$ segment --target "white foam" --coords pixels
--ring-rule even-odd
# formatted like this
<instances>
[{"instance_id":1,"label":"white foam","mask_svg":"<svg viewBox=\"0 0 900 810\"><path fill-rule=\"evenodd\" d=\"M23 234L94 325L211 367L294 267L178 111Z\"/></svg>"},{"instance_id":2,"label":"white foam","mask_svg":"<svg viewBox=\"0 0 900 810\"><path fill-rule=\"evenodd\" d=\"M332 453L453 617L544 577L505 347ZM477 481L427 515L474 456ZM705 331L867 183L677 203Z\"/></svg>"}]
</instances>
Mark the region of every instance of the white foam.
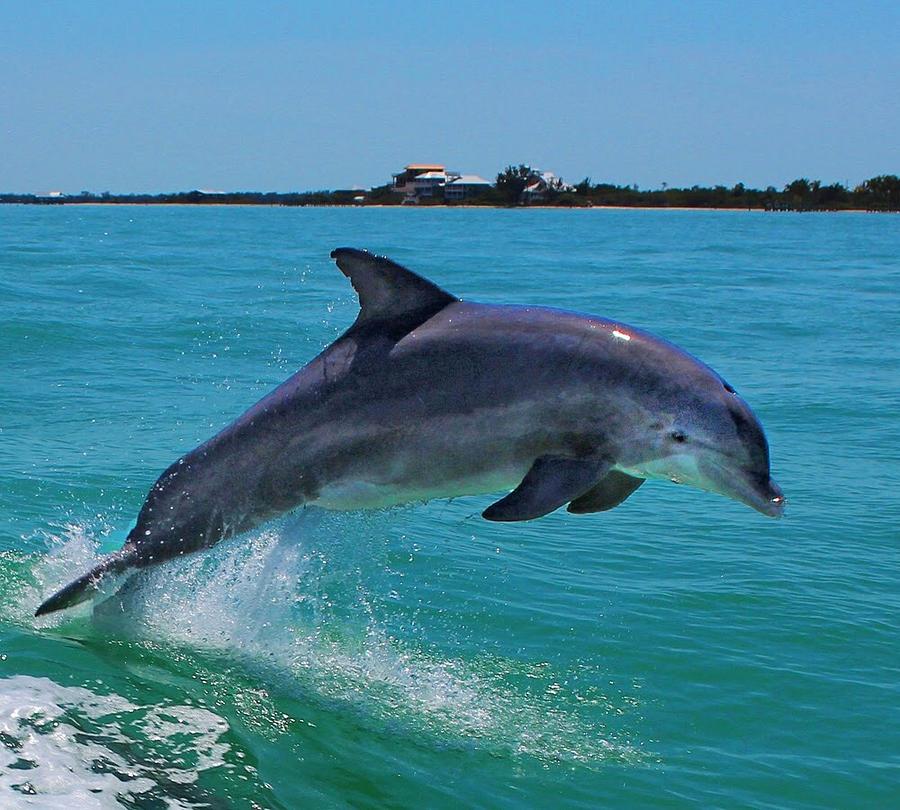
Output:
<instances>
[{"instance_id":1,"label":"white foam","mask_svg":"<svg viewBox=\"0 0 900 810\"><path fill-rule=\"evenodd\" d=\"M370 574L383 569L389 517L310 510L295 518L219 545L215 548L139 572L118 596L94 606L95 632L120 634L192 650L204 650L239 658L256 678L289 691L297 689L352 707L356 714L431 733L444 745L474 740L507 753L588 762L641 758L642 754L626 741L610 741L608 729L593 722L554 691L523 690L519 684L529 665L518 662L445 658L391 637L378 617L369 595L371 588L386 584ZM45 565L73 569L71 558L77 558L88 567L98 559L83 531L73 528L67 541ZM73 633L69 612L50 616L50 622L67 622L66 633ZM57 578L59 570L40 573L43 581Z\"/></svg>"},{"instance_id":2,"label":"white foam","mask_svg":"<svg viewBox=\"0 0 900 810\"><path fill-rule=\"evenodd\" d=\"M204 709L187 706L139 706L120 696L99 694L83 687L61 685L49 679L20 675L0 680L0 805L55 810L64 807L92 810L122 809L120 799L155 798L174 810L189 807L160 788L160 780L188 785L196 781L200 772L223 765L228 746L220 740L228 725L222 718Z\"/></svg>"},{"instance_id":3,"label":"white foam","mask_svg":"<svg viewBox=\"0 0 900 810\"><path fill-rule=\"evenodd\" d=\"M298 517L202 554L142 572L142 582L111 615L126 616L130 630L169 643L239 655L257 674L287 689L298 688L353 706L359 714L431 732L444 744L476 739L501 750L555 759L602 761L639 757L633 746L606 741L607 730L584 721L577 711L561 708L564 699L553 691L524 693L497 674L497 663L485 659L475 664L458 659L445 659L396 640L385 630L370 601L366 575L385 565L379 556L386 548L385 518L308 510ZM521 665L504 661L501 666L509 671Z\"/></svg>"}]
</instances>

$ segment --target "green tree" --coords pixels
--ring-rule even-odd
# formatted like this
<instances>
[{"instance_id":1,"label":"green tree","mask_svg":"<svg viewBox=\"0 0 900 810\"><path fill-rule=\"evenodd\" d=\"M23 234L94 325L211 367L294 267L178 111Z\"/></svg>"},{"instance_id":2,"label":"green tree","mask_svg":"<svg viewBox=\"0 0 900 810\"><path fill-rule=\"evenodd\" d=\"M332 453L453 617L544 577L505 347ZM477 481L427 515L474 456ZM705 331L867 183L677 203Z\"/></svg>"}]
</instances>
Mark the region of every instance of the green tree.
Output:
<instances>
[{"instance_id":1,"label":"green tree","mask_svg":"<svg viewBox=\"0 0 900 810\"><path fill-rule=\"evenodd\" d=\"M518 166L508 165L502 172L497 175L496 186L510 205L520 203L522 193L527 186L534 173L532 167L520 163Z\"/></svg>"},{"instance_id":2,"label":"green tree","mask_svg":"<svg viewBox=\"0 0 900 810\"><path fill-rule=\"evenodd\" d=\"M881 175L865 181L860 188L866 202L866 207L883 210L900 210L900 177L893 175Z\"/></svg>"},{"instance_id":3,"label":"green tree","mask_svg":"<svg viewBox=\"0 0 900 810\"><path fill-rule=\"evenodd\" d=\"M806 178L801 178L793 181L785 186L785 193L802 200L804 200L810 196L811 189L809 180Z\"/></svg>"},{"instance_id":4,"label":"green tree","mask_svg":"<svg viewBox=\"0 0 900 810\"><path fill-rule=\"evenodd\" d=\"M833 209L845 206L849 199L849 193L845 187L839 183L835 183L828 185L820 185L816 190L816 206Z\"/></svg>"},{"instance_id":5,"label":"green tree","mask_svg":"<svg viewBox=\"0 0 900 810\"><path fill-rule=\"evenodd\" d=\"M786 185L784 189L784 193L787 198L786 202L796 209L806 209L812 206L812 186L808 178L799 178Z\"/></svg>"}]
</instances>

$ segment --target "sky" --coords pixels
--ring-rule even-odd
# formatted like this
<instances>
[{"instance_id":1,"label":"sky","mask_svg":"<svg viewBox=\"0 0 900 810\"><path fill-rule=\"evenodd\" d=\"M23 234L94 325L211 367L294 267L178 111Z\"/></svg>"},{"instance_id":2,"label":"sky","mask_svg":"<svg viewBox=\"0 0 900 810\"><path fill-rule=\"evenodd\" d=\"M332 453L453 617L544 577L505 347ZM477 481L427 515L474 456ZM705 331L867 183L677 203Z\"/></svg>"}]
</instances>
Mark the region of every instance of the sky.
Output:
<instances>
[{"instance_id":1,"label":"sky","mask_svg":"<svg viewBox=\"0 0 900 810\"><path fill-rule=\"evenodd\" d=\"M281 2L226 0L217 2L4 0L0 6L0 192L157 192L195 189L281 191L368 187L382 184L409 162L434 162L491 179L507 164L526 163L576 182L583 178L650 188L714 184L780 187L798 177L853 184L879 174L900 174L900 2L767 2L624 0L620 2L427 2Z\"/></svg>"}]
</instances>

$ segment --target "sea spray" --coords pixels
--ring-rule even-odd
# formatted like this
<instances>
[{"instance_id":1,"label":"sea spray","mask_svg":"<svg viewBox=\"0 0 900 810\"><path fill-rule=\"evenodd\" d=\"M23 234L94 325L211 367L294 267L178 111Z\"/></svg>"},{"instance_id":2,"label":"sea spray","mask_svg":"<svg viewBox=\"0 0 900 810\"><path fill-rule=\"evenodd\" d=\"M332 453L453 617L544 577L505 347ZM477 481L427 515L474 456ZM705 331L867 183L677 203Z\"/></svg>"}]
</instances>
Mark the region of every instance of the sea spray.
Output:
<instances>
[{"instance_id":1,"label":"sea spray","mask_svg":"<svg viewBox=\"0 0 900 810\"><path fill-rule=\"evenodd\" d=\"M475 743L501 753L586 763L639 760L648 755L627 737L578 711L577 701L594 710L606 701L611 719L621 712L622 700L589 691L577 697L576 708L558 700L559 682L566 678L544 662L523 662L487 655L468 662L394 637L379 614L378 604L396 597L397 577L389 562L394 542L391 531L404 509L369 513L331 513L311 508L207 551L134 573L115 591L75 614L36 620L38 625L82 637L116 639L138 646L150 643L157 654L167 648L238 667L273 691L354 714L361 725L389 726L408 735L429 734L439 746L466 747ZM91 566L99 557L84 528L69 526L61 547L38 564L38 580L46 584L78 565Z\"/></svg>"}]
</instances>

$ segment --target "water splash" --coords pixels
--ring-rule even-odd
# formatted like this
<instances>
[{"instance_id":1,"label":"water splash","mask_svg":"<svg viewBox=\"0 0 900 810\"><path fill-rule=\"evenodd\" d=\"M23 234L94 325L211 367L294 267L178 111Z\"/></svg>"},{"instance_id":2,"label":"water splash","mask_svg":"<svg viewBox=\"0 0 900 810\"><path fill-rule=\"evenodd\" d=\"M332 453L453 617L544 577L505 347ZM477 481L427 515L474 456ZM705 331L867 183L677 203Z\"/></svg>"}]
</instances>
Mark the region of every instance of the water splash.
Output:
<instances>
[{"instance_id":1,"label":"water splash","mask_svg":"<svg viewBox=\"0 0 900 810\"><path fill-rule=\"evenodd\" d=\"M565 676L550 665L481 655L476 661L446 656L426 645L415 645L393 637L380 617L377 592L389 593L394 583L386 563L391 513L345 514L312 510L223 544L211 550L139 572L104 602L94 605L89 631L228 658L276 690L352 713L365 725L399 727L418 737L425 732L440 746L480 746L501 754L586 764L642 760L646 754L603 719L617 719L628 699L587 688L579 693L560 694ZM44 592L99 559L84 531L72 526L65 544L34 569ZM55 614L41 623L63 626L68 634L88 614Z\"/></svg>"}]
</instances>

